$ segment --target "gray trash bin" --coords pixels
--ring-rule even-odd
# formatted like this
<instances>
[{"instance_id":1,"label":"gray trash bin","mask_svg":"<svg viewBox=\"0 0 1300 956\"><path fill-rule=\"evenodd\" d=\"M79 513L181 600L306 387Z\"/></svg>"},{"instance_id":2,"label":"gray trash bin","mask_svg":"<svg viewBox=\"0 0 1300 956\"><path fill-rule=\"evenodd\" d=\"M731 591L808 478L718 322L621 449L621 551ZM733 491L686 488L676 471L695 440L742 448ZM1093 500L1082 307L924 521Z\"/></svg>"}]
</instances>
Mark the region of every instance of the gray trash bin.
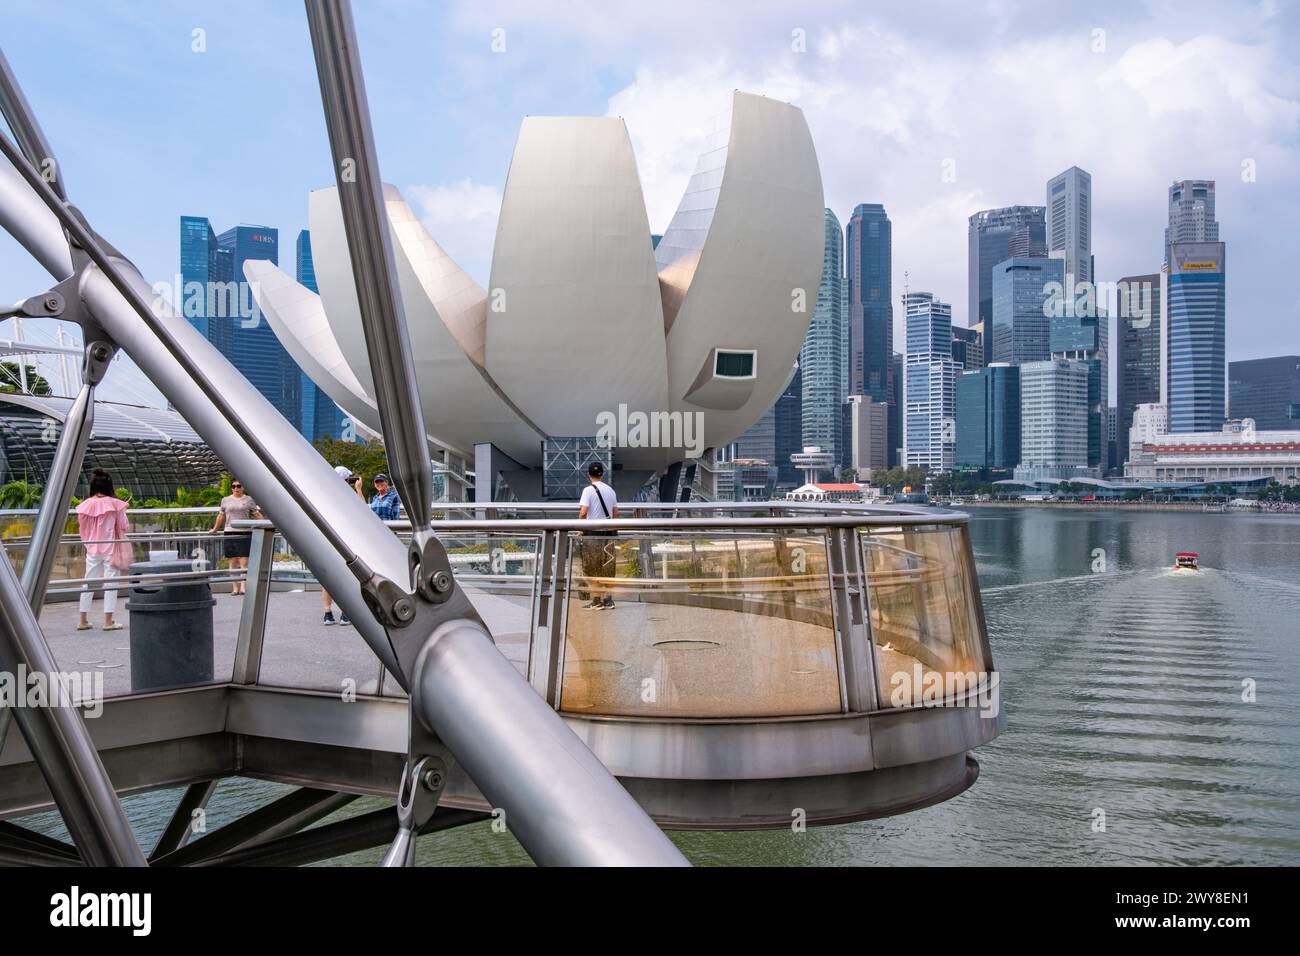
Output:
<instances>
[{"instance_id":1,"label":"gray trash bin","mask_svg":"<svg viewBox=\"0 0 1300 956\"><path fill-rule=\"evenodd\" d=\"M146 579L132 586L126 607L130 614L130 659L132 692L141 692L213 681L214 671L213 634L213 608L215 603L208 580L186 580L170 583ZM193 571L194 567L189 559L157 562L140 562L130 565L133 576Z\"/></svg>"}]
</instances>

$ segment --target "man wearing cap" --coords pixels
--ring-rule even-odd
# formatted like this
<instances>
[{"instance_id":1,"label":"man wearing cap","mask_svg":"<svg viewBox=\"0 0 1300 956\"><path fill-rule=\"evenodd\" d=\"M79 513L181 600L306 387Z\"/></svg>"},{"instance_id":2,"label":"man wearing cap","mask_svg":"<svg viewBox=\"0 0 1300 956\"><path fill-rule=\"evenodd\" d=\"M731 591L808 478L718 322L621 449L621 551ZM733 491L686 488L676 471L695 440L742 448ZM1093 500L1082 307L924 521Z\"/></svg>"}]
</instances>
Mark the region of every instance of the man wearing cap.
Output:
<instances>
[{"instance_id":1,"label":"man wearing cap","mask_svg":"<svg viewBox=\"0 0 1300 956\"><path fill-rule=\"evenodd\" d=\"M386 521L399 520L401 516L401 502L396 490L391 487L388 476L382 473L375 475L373 482L376 494L370 500L370 508L380 519Z\"/></svg>"},{"instance_id":2,"label":"man wearing cap","mask_svg":"<svg viewBox=\"0 0 1300 956\"><path fill-rule=\"evenodd\" d=\"M361 478L355 475L350 468L344 465L339 465L334 468L336 474L365 502ZM324 626L330 626L336 623L333 612L333 606L332 597L322 585L323 621ZM337 623L343 626L349 626L351 622L346 613L340 608L340 618Z\"/></svg>"}]
</instances>

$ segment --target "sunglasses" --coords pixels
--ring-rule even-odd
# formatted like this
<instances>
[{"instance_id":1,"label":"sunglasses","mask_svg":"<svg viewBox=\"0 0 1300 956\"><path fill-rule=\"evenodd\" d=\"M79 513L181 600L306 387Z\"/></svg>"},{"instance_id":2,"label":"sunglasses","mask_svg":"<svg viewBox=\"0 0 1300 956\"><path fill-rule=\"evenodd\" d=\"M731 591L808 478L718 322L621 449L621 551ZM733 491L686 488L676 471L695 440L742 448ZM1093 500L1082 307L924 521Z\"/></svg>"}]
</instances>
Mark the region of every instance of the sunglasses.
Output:
<instances>
[{"instance_id":1,"label":"sunglasses","mask_svg":"<svg viewBox=\"0 0 1300 956\"><path fill-rule=\"evenodd\" d=\"M243 488L242 484L238 483L234 483L231 485L232 489L241 489Z\"/></svg>"}]
</instances>

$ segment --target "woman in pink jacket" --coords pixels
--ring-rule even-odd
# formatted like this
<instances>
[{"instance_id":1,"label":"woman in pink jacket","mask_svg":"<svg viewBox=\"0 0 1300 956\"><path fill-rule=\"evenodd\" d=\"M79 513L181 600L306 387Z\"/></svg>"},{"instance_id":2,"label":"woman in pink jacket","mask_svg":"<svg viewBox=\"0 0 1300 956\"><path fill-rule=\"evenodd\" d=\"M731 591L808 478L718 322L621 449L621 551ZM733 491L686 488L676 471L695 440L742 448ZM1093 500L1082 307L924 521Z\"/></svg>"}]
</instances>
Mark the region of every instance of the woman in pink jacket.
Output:
<instances>
[{"instance_id":1,"label":"woman in pink jacket","mask_svg":"<svg viewBox=\"0 0 1300 956\"><path fill-rule=\"evenodd\" d=\"M80 537L84 544L86 555L85 579L116 577L120 571L129 570L131 545L126 541L128 522L125 512L128 504L115 496L111 477L101 469L94 469L90 483L91 495L76 507ZM104 593L104 631L121 630L122 624L114 621L117 597L117 590L105 588ZM88 618L94 593L85 585L79 600L80 619L76 630L87 630L91 628Z\"/></svg>"}]
</instances>

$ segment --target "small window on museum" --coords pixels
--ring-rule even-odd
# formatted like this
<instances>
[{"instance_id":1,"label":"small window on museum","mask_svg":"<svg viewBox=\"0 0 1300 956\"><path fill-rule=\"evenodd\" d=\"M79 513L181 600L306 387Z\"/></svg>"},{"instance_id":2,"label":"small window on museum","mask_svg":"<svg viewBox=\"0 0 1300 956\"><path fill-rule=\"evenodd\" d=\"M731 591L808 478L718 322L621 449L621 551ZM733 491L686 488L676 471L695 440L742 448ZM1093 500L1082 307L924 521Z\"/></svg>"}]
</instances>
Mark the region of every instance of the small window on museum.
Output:
<instances>
[{"instance_id":1,"label":"small window on museum","mask_svg":"<svg viewBox=\"0 0 1300 956\"><path fill-rule=\"evenodd\" d=\"M727 352L719 351L716 356L715 367L715 374L720 377L748 378L753 376L754 352Z\"/></svg>"}]
</instances>

